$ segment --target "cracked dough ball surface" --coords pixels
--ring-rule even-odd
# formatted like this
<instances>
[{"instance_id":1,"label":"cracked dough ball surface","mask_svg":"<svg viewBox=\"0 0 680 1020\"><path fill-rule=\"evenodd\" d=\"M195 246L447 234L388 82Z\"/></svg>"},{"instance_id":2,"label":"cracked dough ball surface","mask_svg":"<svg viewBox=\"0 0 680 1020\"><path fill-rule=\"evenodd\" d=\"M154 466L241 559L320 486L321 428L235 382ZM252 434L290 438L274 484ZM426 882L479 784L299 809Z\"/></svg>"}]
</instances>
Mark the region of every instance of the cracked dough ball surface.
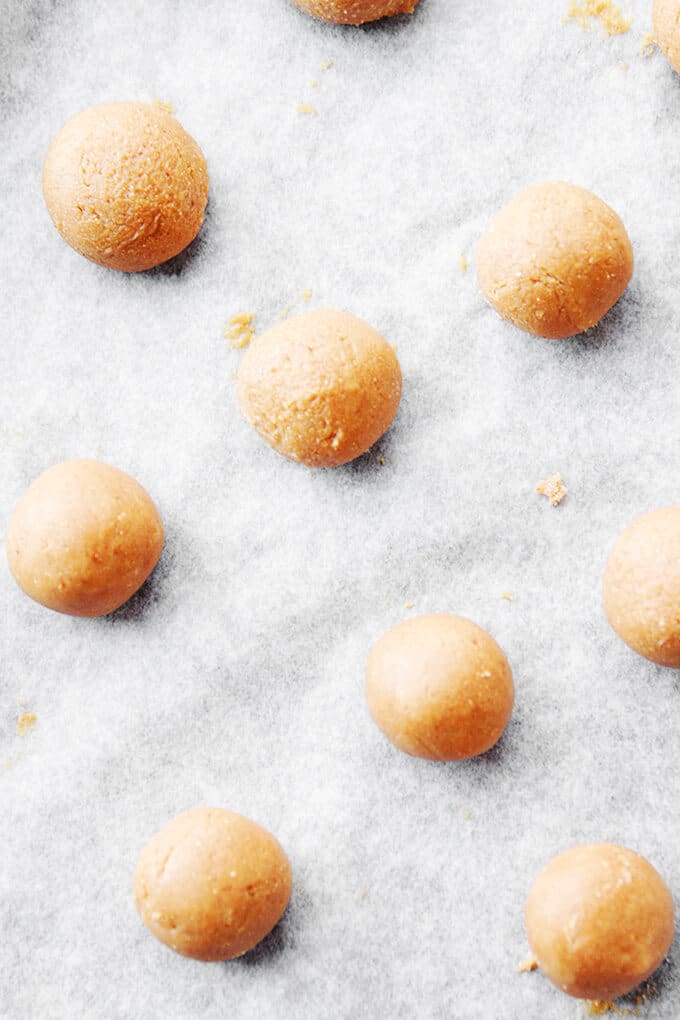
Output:
<instances>
[{"instance_id":1,"label":"cracked dough ball surface","mask_svg":"<svg viewBox=\"0 0 680 1020\"><path fill-rule=\"evenodd\" d=\"M531 187L518 195L495 217L478 243L476 258L477 277L484 296L502 317L521 329L538 336L554 339L571 337L593 327L618 300L626 289L633 273L633 252L625 227L616 213L600 199L585 189L563 182L548 182Z\"/></svg>"},{"instance_id":2,"label":"cracked dough ball surface","mask_svg":"<svg viewBox=\"0 0 680 1020\"><path fill-rule=\"evenodd\" d=\"M639 654L658 664L676 668L680 667L680 506L659 509L640 516L623 530L616 542L606 565L603 582L603 604L609 623L626 644Z\"/></svg>"},{"instance_id":3,"label":"cracked dough ball surface","mask_svg":"<svg viewBox=\"0 0 680 1020\"><path fill-rule=\"evenodd\" d=\"M653 22L654 36L658 45L675 71L680 74L680 0L654 0L652 16Z\"/></svg>"},{"instance_id":4,"label":"cracked dough ball surface","mask_svg":"<svg viewBox=\"0 0 680 1020\"><path fill-rule=\"evenodd\" d=\"M359 25L386 17L406 13L412 13L420 0L292 0L300 9L318 18L334 24Z\"/></svg>"},{"instance_id":5,"label":"cracked dough ball surface","mask_svg":"<svg viewBox=\"0 0 680 1020\"><path fill-rule=\"evenodd\" d=\"M390 426L399 405L402 381L400 366L394 350L378 332L362 320L348 313L331 310L307 312L283 322L253 340L242 359L238 370L237 395L240 411L261 436L280 454L312 467L332 467L341 465L366 452Z\"/></svg>"},{"instance_id":6,"label":"cracked dough ball surface","mask_svg":"<svg viewBox=\"0 0 680 1020\"><path fill-rule=\"evenodd\" d=\"M610 1000L631 991L657 969L669 950L674 934L674 908L671 893L660 875L645 858L623 847L605 843L573 847L553 858L538 875L529 892L525 912L525 923L530 946L542 971L561 991L578 998Z\"/></svg>"},{"instance_id":7,"label":"cracked dough ball surface","mask_svg":"<svg viewBox=\"0 0 680 1020\"><path fill-rule=\"evenodd\" d=\"M489 634L467 619L449 614L432 614L404 621L383 635L374 646L369 656L366 672L366 693L369 710L376 724L396 747L411 755L439 761L461 760L484 753L498 741L510 718L514 700L514 690L511 670L503 651Z\"/></svg>"},{"instance_id":8,"label":"cracked dough ball surface","mask_svg":"<svg viewBox=\"0 0 680 1020\"><path fill-rule=\"evenodd\" d=\"M208 175L201 149L174 117L163 109L141 102L121 102L91 107L73 116L56 135L46 157L43 173L43 191L47 207L56 228L69 245L89 259L101 265L126 272L142 271L157 266L178 254L197 236L204 218L208 194Z\"/></svg>"},{"instance_id":9,"label":"cracked dough ball surface","mask_svg":"<svg viewBox=\"0 0 680 1020\"><path fill-rule=\"evenodd\" d=\"M277 924L290 900L292 877L289 862L277 840L265 829L241 815L224 809L202 808L179 814L149 842L140 855L134 878L135 902L143 922L160 941L182 955L205 961L227 960L243 955L263 939Z\"/></svg>"},{"instance_id":10,"label":"cracked dough ball surface","mask_svg":"<svg viewBox=\"0 0 680 1020\"><path fill-rule=\"evenodd\" d=\"M127 474L109 465L91 460L72 460L52 466L35 480L20 499L9 521L6 542L8 563L16 581L29 597L54 611L75 616L94 617L108 614L126 602L141 586L155 567L163 548L164 528L156 507L143 487Z\"/></svg>"}]
</instances>

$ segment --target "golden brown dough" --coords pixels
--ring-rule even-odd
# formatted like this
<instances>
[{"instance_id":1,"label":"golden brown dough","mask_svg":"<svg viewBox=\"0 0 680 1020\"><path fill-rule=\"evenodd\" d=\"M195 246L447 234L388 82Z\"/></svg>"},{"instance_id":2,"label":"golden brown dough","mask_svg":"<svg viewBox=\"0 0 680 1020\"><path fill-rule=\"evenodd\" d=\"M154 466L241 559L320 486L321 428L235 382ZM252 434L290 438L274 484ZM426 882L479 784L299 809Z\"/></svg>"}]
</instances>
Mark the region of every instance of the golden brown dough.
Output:
<instances>
[{"instance_id":1,"label":"golden brown dough","mask_svg":"<svg viewBox=\"0 0 680 1020\"><path fill-rule=\"evenodd\" d=\"M272 930L284 912L291 894L292 876L288 859L276 839L265 829L241 815L223 809L203 808L179 814L147 844L140 856L134 878L135 903L144 923L160 941L182 955L205 961L232 959L250 950Z\"/></svg>"},{"instance_id":2,"label":"golden brown dough","mask_svg":"<svg viewBox=\"0 0 680 1020\"><path fill-rule=\"evenodd\" d=\"M239 407L246 419L276 451L289 458L313 467L334 467L352 460L367 451L387 429L395 416L400 400L402 377L395 351L380 334L361 319L344 312L322 310L305 313L284 321L252 340L239 366L237 392Z\"/></svg>"},{"instance_id":3,"label":"golden brown dough","mask_svg":"<svg viewBox=\"0 0 680 1020\"><path fill-rule=\"evenodd\" d=\"M622 295L632 276L633 264L632 248L623 223L613 210L588 190L563 182L547 182L529 188L514 198L492 221L478 244L476 261L479 284L486 299L502 317L529 333L552 339L572 337L595 325Z\"/></svg>"},{"instance_id":4,"label":"golden brown dough","mask_svg":"<svg viewBox=\"0 0 680 1020\"><path fill-rule=\"evenodd\" d=\"M525 921L529 943L542 971L561 990L577 998L608 1000L630 992L657 969L669 950L674 934L674 907L670 891L658 873L646 859L626 848L605 843L570 848L552 859L539 874L532 885L526 904Z\"/></svg>"},{"instance_id":5,"label":"golden brown dough","mask_svg":"<svg viewBox=\"0 0 680 1020\"><path fill-rule=\"evenodd\" d=\"M511 670L504 653L490 635L467 619L449 614L433 614L418 617L401 623L382 636L373 647L366 667L366 695L372 718L394 745L408 754L438 761L460 760L481 754L497 743L509 720L514 702L514 690Z\"/></svg>"},{"instance_id":6,"label":"golden brown dough","mask_svg":"<svg viewBox=\"0 0 680 1020\"><path fill-rule=\"evenodd\" d=\"M331 23L349 25L359 25L386 17L404 13L412 13L420 0L292 0L300 9L316 17Z\"/></svg>"},{"instance_id":7,"label":"golden brown dough","mask_svg":"<svg viewBox=\"0 0 680 1020\"><path fill-rule=\"evenodd\" d=\"M659 46L676 72L680 73L680 0L654 0L652 15L653 20L654 36Z\"/></svg>"},{"instance_id":8,"label":"golden brown dough","mask_svg":"<svg viewBox=\"0 0 680 1020\"><path fill-rule=\"evenodd\" d=\"M144 489L130 476L112 466L91 460L71 460L51 467L35 480L20 499L9 521L6 542L8 562L17 583L32 599L58 612L77 616L94 617L110 613L129 599L144 583L159 559L164 541L164 529L156 507Z\"/></svg>"},{"instance_id":9,"label":"golden brown dough","mask_svg":"<svg viewBox=\"0 0 680 1020\"><path fill-rule=\"evenodd\" d=\"M196 237L202 224L208 197L208 174L203 154L194 140L168 112L154 105L137 102L122 102L91 107L73 116L56 135L47 154L43 174L43 193L53 223L69 245L89 259L104 266L130 273L152 268L178 254Z\"/></svg>"},{"instance_id":10,"label":"golden brown dough","mask_svg":"<svg viewBox=\"0 0 680 1020\"><path fill-rule=\"evenodd\" d=\"M639 654L659 665L680 668L680 505L649 512L634 520L618 537L605 568L603 584L603 604L609 623L626 644Z\"/></svg>"}]
</instances>

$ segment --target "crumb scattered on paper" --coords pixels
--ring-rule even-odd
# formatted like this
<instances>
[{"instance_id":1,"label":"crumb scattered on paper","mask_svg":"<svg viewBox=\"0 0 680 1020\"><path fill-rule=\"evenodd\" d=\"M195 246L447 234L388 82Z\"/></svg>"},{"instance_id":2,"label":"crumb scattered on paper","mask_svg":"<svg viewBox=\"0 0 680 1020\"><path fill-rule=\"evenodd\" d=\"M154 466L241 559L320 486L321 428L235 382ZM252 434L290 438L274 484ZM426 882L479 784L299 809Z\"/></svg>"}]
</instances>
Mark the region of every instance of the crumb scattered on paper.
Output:
<instances>
[{"instance_id":1,"label":"crumb scattered on paper","mask_svg":"<svg viewBox=\"0 0 680 1020\"><path fill-rule=\"evenodd\" d=\"M414 607L414 603L413 601L409 601L405 603L405 608L407 609L411 609Z\"/></svg>"},{"instance_id":2,"label":"crumb scattered on paper","mask_svg":"<svg viewBox=\"0 0 680 1020\"><path fill-rule=\"evenodd\" d=\"M312 290L308 288L306 288L303 292L303 298L305 302L309 302L311 300L312 296Z\"/></svg>"},{"instance_id":3,"label":"crumb scattered on paper","mask_svg":"<svg viewBox=\"0 0 680 1020\"><path fill-rule=\"evenodd\" d=\"M639 1015L638 1009L624 1009L617 1006L615 1002L602 1000L586 1000L586 1016L599 1016L612 1013L618 1016L635 1016Z\"/></svg>"},{"instance_id":4,"label":"crumb scattered on paper","mask_svg":"<svg viewBox=\"0 0 680 1020\"><path fill-rule=\"evenodd\" d=\"M474 820L473 816L470 812L466 811L462 811L461 813L461 817L466 821L470 821Z\"/></svg>"},{"instance_id":5,"label":"crumb scattered on paper","mask_svg":"<svg viewBox=\"0 0 680 1020\"><path fill-rule=\"evenodd\" d=\"M281 320L285 320L288 316L290 311L290 307L287 307L283 309L278 313L278 318Z\"/></svg>"},{"instance_id":6,"label":"crumb scattered on paper","mask_svg":"<svg viewBox=\"0 0 680 1020\"><path fill-rule=\"evenodd\" d=\"M547 497L552 506L556 507L564 500L568 493L567 489L563 482L560 474L556 473L548 477L539 483L536 487L536 492Z\"/></svg>"},{"instance_id":7,"label":"crumb scattered on paper","mask_svg":"<svg viewBox=\"0 0 680 1020\"><path fill-rule=\"evenodd\" d=\"M640 48L640 52L644 58L649 58L653 56L657 47L657 43L653 33L645 33L642 38Z\"/></svg>"},{"instance_id":8,"label":"crumb scattered on paper","mask_svg":"<svg viewBox=\"0 0 680 1020\"><path fill-rule=\"evenodd\" d=\"M312 80L310 83L310 87L314 88L318 87L318 80L314 79L312 79Z\"/></svg>"},{"instance_id":9,"label":"crumb scattered on paper","mask_svg":"<svg viewBox=\"0 0 680 1020\"><path fill-rule=\"evenodd\" d=\"M461 273L466 274L468 267L468 262L464 255L461 255L459 259L459 264Z\"/></svg>"},{"instance_id":10,"label":"crumb scattered on paper","mask_svg":"<svg viewBox=\"0 0 680 1020\"><path fill-rule=\"evenodd\" d=\"M619 61L619 65L618 65L621 70L628 71L629 67L628 63L624 61Z\"/></svg>"},{"instance_id":11,"label":"crumb scattered on paper","mask_svg":"<svg viewBox=\"0 0 680 1020\"><path fill-rule=\"evenodd\" d=\"M19 736L26 736L36 723L36 715L31 712L23 712L18 718L16 730Z\"/></svg>"},{"instance_id":12,"label":"crumb scattered on paper","mask_svg":"<svg viewBox=\"0 0 680 1020\"><path fill-rule=\"evenodd\" d=\"M229 340L231 349L241 349L247 347L255 335L255 326L254 328L255 317L255 313L240 313L233 316L224 330L224 337Z\"/></svg>"},{"instance_id":13,"label":"crumb scattered on paper","mask_svg":"<svg viewBox=\"0 0 680 1020\"><path fill-rule=\"evenodd\" d=\"M158 99L153 99L152 105L157 108L162 110L171 115L173 115L175 111L172 103Z\"/></svg>"},{"instance_id":14,"label":"crumb scattered on paper","mask_svg":"<svg viewBox=\"0 0 680 1020\"><path fill-rule=\"evenodd\" d=\"M621 9L611 0L570 0L565 20L573 20L587 30L590 26L591 19L597 19L609 36L626 33L630 30L631 21L623 16Z\"/></svg>"},{"instance_id":15,"label":"crumb scattered on paper","mask_svg":"<svg viewBox=\"0 0 680 1020\"><path fill-rule=\"evenodd\" d=\"M331 59L326 59L321 65L321 69L325 71L329 70L333 65L333 60Z\"/></svg>"},{"instance_id":16,"label":"crumb scattered on paper","mask_svg":"<svg viewBox=\"0 0 680 1020\"><path fill-rule=\"evenodd\" d=\"M518 965L516 969L518 973L525 973L532 972L538 969L538 962L533 954L531 954Z\"/></svg>"},{"instance_id":17,"label":"crumb scattered on paper","mask_svg":"<svg viewBox=\"0 0 680 1020\"><path fill-rule=\"evenodd\" d=\"M506 600L508 601L512 601L513 599L513 594L509 591L506 590L501 593L501 598Z\"/></svg>"},{"instance_id":18,"label":"crumb scattered on paper","mask_svg":"<svg viewBox=\"0 0 680 1020\"><path fill-rule=\"evenodd\" d=\"M318 112L316 108L313 104L304 103L300 103L297 107L297 111L302 114L313 116L317 116Z\"/></svg>"},{"instance_id":19,"label":"crumb scattered on paper","mask_svg":"<svg viewBox=\"0 0 680 1020\"><path fill-rule=\"evenodd\" d=\"M382 455L380 458L379 456L379 463L382 465L386 464L385 463L385 459Z\"/></svg>"}]
</instances>

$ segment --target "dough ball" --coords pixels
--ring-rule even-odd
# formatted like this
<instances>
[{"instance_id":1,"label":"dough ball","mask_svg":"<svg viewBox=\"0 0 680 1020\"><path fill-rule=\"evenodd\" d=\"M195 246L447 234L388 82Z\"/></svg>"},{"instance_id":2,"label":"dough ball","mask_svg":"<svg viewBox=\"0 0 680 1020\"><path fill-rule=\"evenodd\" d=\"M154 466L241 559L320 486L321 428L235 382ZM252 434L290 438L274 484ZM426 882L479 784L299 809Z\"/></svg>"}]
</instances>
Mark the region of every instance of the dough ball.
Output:
<instances>
[{"instance_id":1,"label":"dough ball","mask_svg":"<svg viewBox=\"0 0 680 1020\"><path fill-rule=\"evenodd\" d=\"M498 741L510 718L514 699L512 673L504 653L490 635L467 619L447 614L435 614L418 617L401 623L380 638L369 655L366 672L366 694L370 712L378 726L396 747L411 755L439 761L461 760L484 753Z\"/></svg>"},{"instance_id":2,"label":"dough ball","mask_svg":"<svg viewBox=\"0 0 680 1020\"><path fill-rule=\"evenodd\" d=\"M420 0L292 0L300 9L316 17L334 24L357 25L378 20L385 17L405 13L412 13Z\"/></svg>"},{"instance_id":3,"label":"dough ball","mask_svg":"<svg viewBox=\"0 0 680 1020\"><path fill-rule=\"evenodd\" d=\"M290 899L292 880L291 869L283 849L268 831L241 815L218 808L203 808L179 814L147 844L140 856L134 878L135 903L144 923L160 941L182 955L205 961L219 961L241 956L262 940L279 921Z\"/></svg>"},{"instance_id":4,"label":"dough ball","mask_svg":"<svg viewBox=\"0 0 680 1020\"><path fill-rule=\"evenodd\" d=\"M486 299L502 317L529 333L552 339L571 337L595 325L622 295L633 274L633 253L625 228L616 213L597 197L585 189L564 182L547 182L529 188L514 198L493 220L480 240L477 249L476 261L479 284Z\"/></svg>"},{"instance_id":5,"label":"dough ball","mask_svg":"<svg viewBox=\"0 0 680 1020\"><path fill-rule=\"evenodd\" d=\"M653 22L654 35L657 43L676 72L680 73L680 0L654 0L652 16Z\"/></svg>"},{"instance_id":6,"label":"dough ball","mask_svg":"<svg viewBox=\"0 0 680 1020\"><path fill-rule=\"evenodd\" d=\"M173 117L162 108L138 102L121 102L89 108L71 118L55 137L46 157L43 174L43 191L48 210L57 229L69 245L89 259L104 266L128 272L142 271L158 265L181 252L197 235L202 224L208 197L208 178L205 160L197 144Z\"/></svg>"},{"instance_id":7,"label":"dough ball","mask_svg":"<svg viewBox=\"0 0 680 1020\"><path fill-rule=\"evenodd\" d=\"M603 587L603 604L609 623L626 644L641 655L658 664L678 668L680 664L680 505L652 511L634 520L618 537L605 568Z\"/></svg>"},{"instance_id":8,"label":"dough ball","mask_svg":"<svg viewBox=\"0 0 680 1020\"><path fill-rule=\"evenodd\" d=\"M352 460L367 451L390 426L399 405L402 380L400 367L394 350L380 334L361 319L343 312L324 310L309 312L282 322L253 341L240 362L236 394L241 412L267 443L284 456L312 467L334 467Z\"/></svg>"},{"instance_id":9,"label":"dough ball","mask_svg":"<svg viewBox=\"0 0 680 1020\"><path fill-rule=\"evenodd\" d=\"M156 507L144 489L129 475L106 464L91 460L72 460L51 467L35 480L20 499L9 521L6 543L9 566L18 584L32 599L58 612L77 616L94 617L110 613L128 600L150 575L160 556L164 540L164 528Z\"/></svg>"},{"instance_id":10,"label":"dough ball","mask_svg":"<svg viewBox=\"0 0 680 1020\"><path fill-rule=\"evenodd\" d=\"M670 891L656 870L641 856L625 848L605 843L570 848L552 859L534 880L526 903L525 924L532 951L542 971L561 990L577 998L611 1000L632 990L656 970L668 952L674 935L674 907Z\"/></svg>"}]
</instances>

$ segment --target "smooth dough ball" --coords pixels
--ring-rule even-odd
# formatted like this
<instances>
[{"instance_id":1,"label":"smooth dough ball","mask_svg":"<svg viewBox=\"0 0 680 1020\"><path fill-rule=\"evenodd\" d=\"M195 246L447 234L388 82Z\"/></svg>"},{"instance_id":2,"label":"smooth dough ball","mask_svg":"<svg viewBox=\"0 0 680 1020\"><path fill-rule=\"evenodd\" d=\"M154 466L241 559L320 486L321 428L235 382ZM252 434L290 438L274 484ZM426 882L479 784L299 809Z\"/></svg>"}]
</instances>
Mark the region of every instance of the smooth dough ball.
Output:
<instances>
[{"instance_id":1,"label":"smooth dough ball","mask_svg":"<svg viewBox=\"0 0 680 1020\"><path fill-rule=\"evenodd\" d=\"M300 9L318 18L334 24L353 25L359 25L386 17L406 13L411 14L420 0L292 0Z\"/></svg>"},{"instance_id":2,"label":"smooth dough ball","mask_svg":"<svg viewBox=\"0 0 680 1020\"><path fill-rule=\"evenodd\" d=\"M400 367L394 350L378 332L359 318L344 312L322 310L309 312L283 322L253 340L241 361L238 373L237 394L240 411L267 443L284 456L312 467L334 467L352 460L367 451L390 426L400 402L402 379Z\"/></svg>"},{"instance_id":3,"label":"smooth dough ball","mask_svg":"<svg viewBox=\"0 0 680 1020\"><path fill-rule=\"evenodd\" d=\"M467 619L448 614L432 614L402 622L380 638L369 655L366 672L366 695L370 712L377 725L396 747L411 755L438 761L462 760L484 753L498 741L510 718L514 700L514 690L511 670L503 651L489 634Z\"/></svg>"},{"instance_id":4,"label":"smooth dough ball","mask_svg":"<svg viewBox=\"0 0 680 1020\"><path fill-rule=\"evenodd\" d=\"M134 878L135 903L144 923L160 941L182 955L205 961L219 961L241 956L262 940L279 921L290 899L292 878L289 862L279 843L267 830L239 814L218 808L202 808L180 814L155 836L141 852Z\"/></svg>"},{"instance_id":5,"label":"smooth dough ball","mask_svg":"<svg viewBox=\"0 0 680 1020\"><path fill-rule=\"evenodd\" d=\"M659 665L680 668L680 505L649 512L634 520L618 537L605 568L603 583L603 605L610 624L627 645L639 654Z\"/></svg>"},{"instance_id":6,"label":"smooth dough ball","mask_svg":"<svg viewBox=\"0 0 680 1020\"><path fill-rule=\"evenodd\" d=\"M6 544L9 565L16 581L26 594L48 608L74 616L95 617L112 612L128 600L141 586L153 570L160 556L164 540L163 524L156 508L146 491L129 475L109 465L92 460L72 460L52 466L35 480L20 499L9 521Z\"/></svg>"},{"instance_id":7,"label":"smooth dough ball","mask_svg":"<svg viewBox=\"0 0 680 1020\"><path fill-rule=\"evenodd\" d=\"M547 182L529 188L514 198L493 220L478 243L476 258L477 276L484 296L502 317L525 331L545 338L558 339L574 336L595 325L622 295L633 274L633 252L625 227L615 212L601 200L585 189L563 182Z\"/></svg>"},{"instance_id":8,"label":"smooth dough ball","mask_svg":"<svg viewBox=\"0 0 680 1020\"><path fill-rule=\"evenodd\" d=\"M128 272L143 271L160 264L181 252L197 235L202 224L208 197L208 174L203 154L194 140L166 110L140 102L121 102L89 108L72 117L54 138L44 163L43 190L48 211L57 229L70 246L90 260L107 267Z\"/></svg>"},{"instance_id":9,"label":"smooth dough ball","mask_svg":"<svg viewBox=\"0 0 680 1020\"><path fill-rule=\"evenodd\" d=\"M680 0L654 0L652 16L655 40L676 72L680 73Z\"/></svg>"},{"instance_id":10,"label":"smooth dough ball","mask_svg":"<svg viewBox=\"0 0 680 1020\"><path fill-rule=\"evenodd\" d=\"M674 936L674 908L671 893L661 877L646 859L627 849L606 842L572 848L553 858L539 874L531 887L526 905L525 922L530 946L542 971L561 990L577 998L611 1000L632 990L656 970L668 952Z\"/></svg>"}]
</instances>

